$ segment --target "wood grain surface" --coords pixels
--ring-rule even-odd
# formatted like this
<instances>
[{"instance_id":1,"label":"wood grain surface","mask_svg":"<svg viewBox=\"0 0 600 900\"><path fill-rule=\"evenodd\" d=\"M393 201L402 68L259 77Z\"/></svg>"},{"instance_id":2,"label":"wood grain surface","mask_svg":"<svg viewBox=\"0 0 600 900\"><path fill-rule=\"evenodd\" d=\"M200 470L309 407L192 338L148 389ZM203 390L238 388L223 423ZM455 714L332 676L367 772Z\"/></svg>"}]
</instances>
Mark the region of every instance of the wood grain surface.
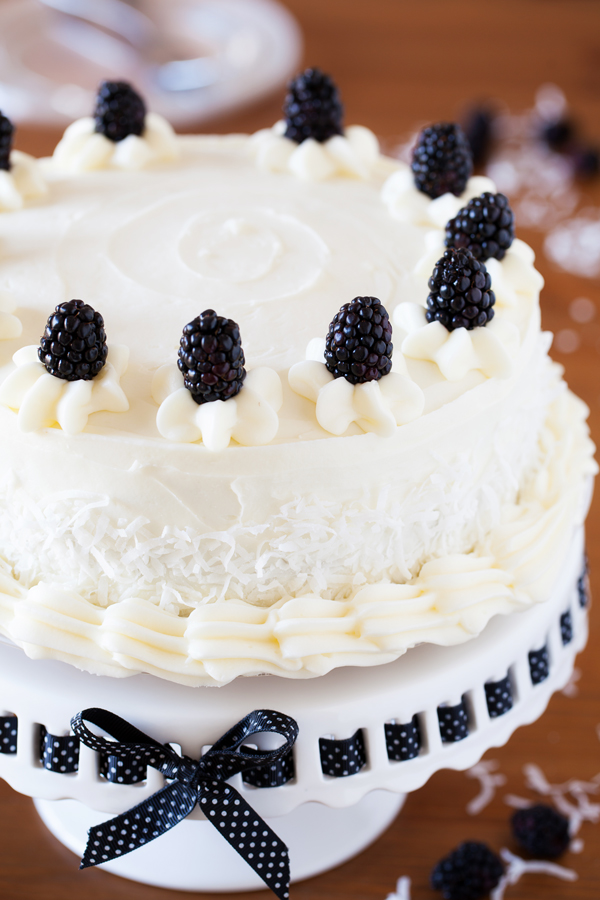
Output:
<instances>
[{"instance_id":1,"label":"wood grain surface","mask_svg":"<svg viewBox=\"0 0 600 900\"><path fill-rule=\"evenodd\" d=\"M561 85L588 135L600 144L600 4L595 0L505 0L418 0L287 0L305 30L305 61L333 73L343 92L348 122L360 122L386 138L405 135L422 123L457 116L466 101L488 96L500 98L515 112L531 106L536 88L547 80ZM581 672L578 695L570 698L560 694L553 698L545 715L536 724L520 729L506 747L489 753L507 777L507 785L478 817L468 817L464 807L477 791L477 784L462 773L440 771L425 787L411 795L396 822L375 844L341 868L292 887L292 900L384 900L401 874L413 879L413 900L431 900L441 897L427 886L432 865L460 841L471 838L484 840L493 848L512 847L508 825L509 809L502 800L506 791L529 796L523 785L522 764L535 761L553 783L573 777L588 779L600 772L600 741L596 729L600 719L600 616L593 614L590 643L577 662ZM96 869L79 873L77 859L48 833L35 814L31 801L1 783L0 788L0 900L62 900L72 897L100 900L173 900L183 895L128 882ZM581 339L578 351L567 354L553 351L554 358L564 365L570 386L590 405L593 434L600 440L600 289L598 283L557 271L543 255L541 235L520 230L519 234L534 246L547 285L543 293L543 324L551 330L572 329ZM579 881L569 884L541 875L529 875L507 891L507 900L597 900L600 896L600 825L583 824L584 852L567 855L560 861L578 871ZM277 97L213 124L213 131L252 131L279 118L282 97ZM595 502L587 526L592 585L600 589L600 503ZM59 135L21 127L16 146L39 155L51 151ZM594 301L599 315L587 325L579 325L569 317L569 303L579 296ZM600 187L596 183L584 189L584 205L600 207ZM266 890L258 895L263 900L271 896Z\"/></svg>"}]
</instances>

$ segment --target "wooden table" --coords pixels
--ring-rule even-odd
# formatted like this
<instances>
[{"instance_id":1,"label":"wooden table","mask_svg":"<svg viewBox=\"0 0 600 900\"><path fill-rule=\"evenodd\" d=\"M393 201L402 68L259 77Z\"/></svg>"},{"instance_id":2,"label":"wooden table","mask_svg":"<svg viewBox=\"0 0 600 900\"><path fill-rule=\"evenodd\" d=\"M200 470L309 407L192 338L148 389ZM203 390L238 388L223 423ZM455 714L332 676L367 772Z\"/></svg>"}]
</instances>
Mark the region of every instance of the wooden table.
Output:
<instances>
[{"instance_id":1,"label":"wooden table","mask_svg":"<svg viewBox=\"0 0 600 900\"><path fill-rule=\"evenodd\" d=\"M466 100L492 95L502 99L515 112L531 105L536 88L545 80L560 84L590 137L600 143L600 4L592 0L506 0L495 4L474 0L420 0L419 5L397 0L287 0L305 30L307 64L317 64L334 75L343 92L349 122L360 122L383 136L405 135L418 124L456 116ZM423 788L410 796L398 820L379 841L345 866L292 888L293 900L384 900L401 874L413 878L413 900L440 898L428 885L429 872L435 861L462 840L476 837L495 849L511 845L508 827L509 812L501 788L492 804L475 819L466 814L465 806L478 787L462 773L440 772ZM183 895L130 883L96 869L78 873L76 858L47 832L35 814L31 801L2 784L0 790L2 833L0 891L1 900L55 900L83 896L90 900L175 900ZM600 658L594 648L600 639L600 616L594 615L589 646L578 662L582 674L577 697L555 696L542 720L517 732L507 747L489 753L509 779L505 790L524 794L522 767L525 762L537 762L553 783L576 777L588 779L600 771L600 742L595 728L600 721ZM556 271L542 254L540 234L519 232L539 252L538 265L548 282L543 294L544 325L552 330L571 328L579 334L581 343L578 353L553 355L564 365L570 386L590 404L592 429L600 439L600 315L584 327L569 319L568 306L575 297L589 297L600 311L599 284ZM600 895L600 826L585 824L580 832L586 846L580 855L569 854L561 861L579 872L579 881L569 884L543 876L527 876L507 893L507 900L597 900ZM216 131L251 131L270 124L280 115L281 96L213 124ZM593 585L600 589L600 503L595 503L588 522L588 543ZM59 135L20 128L16 145L37 154L50 153ZM597 184L586 190L586 203L600 206L600 189Z\"/></svg>"}]
</instances>

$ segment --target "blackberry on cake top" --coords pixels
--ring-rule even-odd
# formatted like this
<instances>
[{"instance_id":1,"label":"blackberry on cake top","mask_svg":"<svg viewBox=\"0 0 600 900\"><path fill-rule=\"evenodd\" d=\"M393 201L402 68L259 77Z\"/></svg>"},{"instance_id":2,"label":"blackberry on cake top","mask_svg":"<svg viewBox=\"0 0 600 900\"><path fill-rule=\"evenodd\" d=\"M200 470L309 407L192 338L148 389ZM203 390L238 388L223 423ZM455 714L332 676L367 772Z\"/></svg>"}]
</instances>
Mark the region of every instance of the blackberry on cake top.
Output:
<instances>
[{"instance_id":1,"label":"blackberry on cake top","mask_svg":"<svg viewBox=\"0 0 600 900\"><path fill-rule=\"evenodd\" d=\"M442 122L422 129L413 152L411 167L417 189L434 199L446 193L451 193L457 196L462 194L473 171L473 160L469 143L459 124Z\"/></svg>"},{"instance_id":2,"label":"blackberry on cake top","mask_svg":"<svg viewBox=\"0 0 600 900\"><path fill-rule=\"evenodd\" d=\"M184 383L196 403L201 404L221 400L225 401L235 396L241 389L246 376L244 352L242 348L239 326L232 320L218 315L213 309L207 309L184 327L180 343L178 366L184 378Z\"/></svg>"},{"instance_id":3,"label":"blackberry on cake top","mask_svg":"<svg viewBox=\"0 0 600 900\"><path fill-rule=\"evenodd\" d=\"M468 249L458 249L452 248L445 251L443 256L437 262L428 281L430 291L427 301L426 318L428 322L439 321L449 332L462 327L469 330L486 325L494 316L495 295L491 288L491 278L484 264L476 259Z\"/></svg>"},{"instance_id":4,"label":"blackberry on cake top","mask_svg":"<svg viewBox=\"0 0 600 900\"><path fill-rule=\"evenodd\" d=\"M479 900L486 897L498 884L504 872L502 861L485 843L469 841L463 843L436 864L431 874L431 885L433 889L441 891L444 900Z\"/></svg>"},{"instance_id":5,"label":"blackberry on cake top","mask_svg":"<svg viewBox=\"0 0 600 900\"><path fill-rule=\"evenodd\" d=\"M569 820L555 809L545 804L537 804L533 806L518 810L511 816L511 825L513 834L518 844L534 856L538 858L554 859L566 851L570 843Z\"/></svg>"},{"instance_id":6,"label":"blackberry on cake top","mask_svg":"<svg viewBox=\"0 0 600 900\"><path fill-rule=\"evenodd\" d=\"M111 81L105 80L99 86L94 114L95 124L95 132L100 133L113 142L120 142L130 135L140 136L144 133L146 110L145 102L129 83L121 81Z\"/></svg>"},{"instance_id":7,"label":"blackberry on cake top","mask_svg":"<svg viewBox=\"0 0 600 900\"><path fill-rule=\"evenodd\" d=\"M514 216L506 196L501 193L494 194L486 192L472 199L446 224L445 247L467 248L477 260L484 261L490 258L502 260L514 239Z\"/></svg>"},{"instance_id":8,"label":"blackberry on cake top","mask_svg":"<svg viewBox=\"0 0 600 900\"><path fill-rule=\"evenodd\" d=\"M38 357L49 373L64 380L71 381L93 379L104 367L108 353L103 317L90 306L81 300L75 299L58 305L48 320L38 351Z\"/></svg>"},{"instance_id":9,"label":"blackberry on cake top","mask_svg":"<svg viewBox=\"0 0 600 900\"><path fill-rule=\"evenodd\" d=\"M14 132L14 126L10 120L0 112L0 170L9 171L11 167L10 159L10 155L12 147Z\"/></svg>"},{"instance_id":10,"label":"blackberry on cake top","mask_svg":"<svg viewBox=\"0 0 600 900\"><path fill-rule=\"evenodd\" d=\"M376 297L355 297L351 302L343 305L330 324L326 339L325 360L326 367L336 378L343 377L351 384L359 384L380 379L391 371L392 365L391 358L393 350L392 337L392 328L387 311Z\"/></svg>"},{"instance_id":11,"label":"blackberry on cake top","mask_svg":"<svg viewBox=\"0 0 600 900\"><path fill-rule=\"evenodd\" d=\"M343 134L343 108L337 87L332 79L317 68L308 68L290 82L284 104L284 112L286 123L285 136L299 144L310 138L322 143L334 136Z\"/></svg>"}]
</instances>

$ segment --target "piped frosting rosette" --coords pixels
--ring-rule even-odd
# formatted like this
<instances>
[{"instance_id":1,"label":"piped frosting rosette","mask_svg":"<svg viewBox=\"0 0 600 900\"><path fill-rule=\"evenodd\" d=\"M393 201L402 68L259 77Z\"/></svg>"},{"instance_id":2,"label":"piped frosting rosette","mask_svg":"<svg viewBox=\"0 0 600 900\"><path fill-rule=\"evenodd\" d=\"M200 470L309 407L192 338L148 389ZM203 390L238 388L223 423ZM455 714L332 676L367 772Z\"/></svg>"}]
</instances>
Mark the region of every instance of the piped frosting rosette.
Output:
<instances>
[{"instance_id":1,"label":"piped frosting rosette","mask_svg":"<svg viewBox=\"0 0 600 900\"><path fill-rule=\"evenodd\" d=\"M268 367L260 367L247 373L242 390L235 397L226 401L220 400L198 405L184 385L184 379L176 365L167 364L158 370L153 380L152 394L159 407L157 415L157 428L163 437L174 442L193 443L201 441L207 449L216 452L224 450L232 439L243 446L256 446L269 443L275 436L279 426L278 413L283 401L281 381L277 373Z\"/></svg>"},{"instance_id":2,"label":"piped frosting rosette","mask_svg":"<svg viewBox=\"0 0 600 900\"><path fill-rule=\"evenodd\" d=\"M408 165L400 163L398 169L389 176L382 188L381 197L391 216L399 221L443 229L448 221L454 217L470 200L487 191L495 193L497 188L492 180L484 176L473 176L469 178L464 189L458 197L448 192L434 199L416 189L412 170Z\"/></svg>"},{"instance_id":3,"label":"piped frosting rosette","mask_svg":"<svg viewBox=\"0 0 600 900\"><path fill-rule=\"evenodd\" d=\"M343 435L354 422L364 431L388 438L395 433L397 427L420 416L424 406L424 395L419 386L410 378L403 357L396 355L394 372L392 366L391 325L386 311L377 298L358 297L343 306L333 319L326 340L313 339L307 349L308 359L291 367L288 374L288 381L293 391L314 403L316 418L323 429L335 435Z\"/></svg>"},{"instance_id":4,"label":"piped frosting rosette","mask_svg":"<svg viewBox=\"0 0 600 900\"><path fill-rule=\"evenodd\" d=\"M323 142L308 138L299 144L285 136L286 122L280 121L271 128L259 131L252 137L251 148L255 155L258 167L265 171L278 172L288 172L305 181L320 181L339 176L368 179L382 161L376 136L368 129L362 126L350 126L341 134L335 135Z\"/></svg>"},{"instance_id":5,"label":"piped frosting rosette","mask_svg":"<svg viewBox=\"0 0 600 900\"><path fill-rule=\"evenodd\" d=\"M447 381L460 381L472 370L479 370L487 377L509 378L512 373L514 360L520 344L519 330L515 325L498 315L484 328L477 328L470 331L464 328L449 331L438 321L428 323L425 317L425 309L418 304L402 303L394 310L394 324L400 332L402 353L409 358L435 363Z\"/></svg>"},{"instance_id":6,"label":"piped frosting rosette","mask_svg":"<svg viewBox=\"0 0 600 900\"><path fill-rule=\"evenodd\" d=\"M37 160L28 154L13 149L10 155L10 170L0 169L0 211L11 211L21 209L27 200L42 197L47 193L47 186L42 176Z\"/></svg>"},{"instance_id":7,"label":"piped frosting rosette","mask_svg":"<svg viewBox=\"0 0 600 900\"><path fill-rule=\"evenodd\" d=\"M394 363L395 369L379 381L353 385L342 378L335 378L327 369L324 363L311 359L296 364L288 371L289 386L298 394L315 403L315 412L317 420L323 429L335 435L343 435L354 422L364 431L388 437L395 433L397 426L419 417L423 411L424 401L423 392L409 376L403 358L397 355Z\"/></svg>"},{"instance_id":8,"label":"piped frosting rosette","mask_svg":"<svg viewBox=\"0 0 600 900\"><path fill-rule=\"evenodd\" d=\"M107 168L130 170L140 169L158 162L176 160L180 153L175 133L166 119L155 113L146 111L144 102L131 86L123 82L103 82L99 90L94 117L84 117L69 125L54 151L50 165L63 171L75 173Z\"/></svg>"},{"instance_id":9,"label":"piped frosting rosette","mask_svg":"<svg viewBox=\"0 0 600 900\"><path fill-rule=\"evenodd\" d=\"M20 320L14 313L16 306L14 299L8 292L0 292L0 340L10 340L19 337L22 333L22 324Z\"/></svg>"},{"instance_id":10,"label":"piped frosting rosette","mask_svg":"<svg viewBox=\"0 0 600 900\"><path fill-rule=\"evenodd\" d=\"M208 451L219 452L228 447L232 439L245 446L256 446L269 443L276 435L279 425L277 413L283 402L282 386L278 373L267 367L259 367L247 373L244 367L245 361L238 325L230 319L218 315L210 308L184 327L180 343L178 365L166 364L157 371L153 380L152 394L159 407L156 420L158 430L163 437L174 442L191 443L201 441Z\"/></svg>"},{"instance_id":11,"label":"piped frosting rosette","mask_svg":"<svg viewBox=\"0 0 600 900\"><path fill-rule=\"evenodd\" d=\"M17 411L20 430L29 432L57 425L68 434L75 434L85 430L90 415L98 411L123 412L129 410L129 403L120 385L120 380L127 368L129 352L127 347L120 345L109 346L106 362L100 374L92 380L67 381L50 374L39 360L37 344L21 348L13 357L16 368L0 386L0 404Z\"/></svg>"},{"instance_id":12,"label":"piped frosting rosette","mask_svg":"<svg viewBox=\"0 0 600 900\"><path fill-rule=\"evenodd\" d=\"M21 209L24 205L26 200L43 196L47 191L47 186L42 176L37 160L31 156L20 151L12 149L14 126L8 118L0 113L0 211L11 211Z\"/></svg>"},{"instance_id":13,"label":"piped frosting rosette","mask_svg":"<svg viewBox=\"0 0 600 900\"><path fill-rule=\"evenodd\" d=\"M126 346L107 347L103 316L81 300L71 300L58 305L49 317L39 346L25 346L12 356L16 367L0 385L0 404L18 412L18 424L21 431L29 432L57 425L68 434L75 434L84 430L91 414L101 411L124 412L129 409L129 403L120 385L120 380L127 368L129 352Z\"/></svg>"},{"instance_id":14,"label":"piped frosting rosette","mask_svg":"<svg viewBox=\"0 0 600 900\"><path fill-rule=\"evenodd\" d=\"M266 673L295 678L317 677L341 665L368 666L392 661L417 644L427 642L446 646L463 643L480 633L494 615L514 612L546 600L568 552L573 529L583 520L589 498L589 479L597 470L585 420L588 411L583 403L565 390L552 405L540 444L539 464L517 500L502 507L499 525L470 551L428 560L406 584L383 583L358 586L347 600L331 600L313 593L282 600L267 609L241 601L200 605L185 617L133 596L104 608L89 601L72 587L41 582L28 589L19 583L7 565L0 566L0 631L24 649L31 658L59 658L87 671L120 677L145 672L190 686L225 684L239 676Z\"/></svg>"}]
</instances>

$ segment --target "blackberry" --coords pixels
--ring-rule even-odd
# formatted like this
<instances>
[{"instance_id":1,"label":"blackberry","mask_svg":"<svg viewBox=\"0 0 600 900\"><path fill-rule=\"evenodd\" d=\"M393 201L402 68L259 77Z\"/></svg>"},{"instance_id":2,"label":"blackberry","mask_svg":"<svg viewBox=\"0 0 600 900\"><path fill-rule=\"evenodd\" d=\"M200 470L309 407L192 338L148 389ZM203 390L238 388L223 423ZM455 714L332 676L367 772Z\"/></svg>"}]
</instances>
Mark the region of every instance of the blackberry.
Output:
<instances>
[{"instance_id":1,"label":"blackberry","mask_svg":"<svg viewBox=\"0 0 600 900\"><path fill-rule=\"evenodd\" d=\"M600 153L598 149L593 147L576 146L571 154L573 168L576 176L582 179L587 179L596 177L600 171Z\"/></svg>"},{"instance_id":2,"label":"blackberry","mask_svg":"<svg viewBox=\"0 0 600 900\"><path fill-rule=\"evenodd\" d=\"M103 81L98 90L94 114L95 122L95 131L102 134L113 142L120 142L131 134L139 136L143 134L145 121L146 109L144 101L128 82Z\"/></svg>"},{"instance_id":3,"label":"blackberry","mask_svg":"<svg viewBox=\"0 0 600 900\"><path fill-rule=\"evenodd\" d=\"M549 148L555 152L561 152L565 151L574 138L576 130L574 125L567 117L553 121L548 121L544 122L540 130L540 138Z\"/></svg>"},{"instance_id":4,"label":"blackberry","mask_svg":"<svg viewBox=\"0 0 600 900\"><path fill-rule=\"evenodd\" d=\"M232 320L217 315L213 309L207 309L184 327L180 343L178 366L184 377L185 386L190 392L196 403L200 404L233 398L241 389L246 375L244 366L245 362L238 325Z\"/></svg>"},{"instance_id":5,"label":"blackberry","mask_svg":"<svg viewBox=\"0 0 600 900\"><path fill-rule=\"evenodd\" d=\"M427 300L426 318L428 322L439 321L449 332L461 327L471 330L476 327L485 326L494 316L495 295L491 288L491 278L484 264L478 261L468 249L458 249L452 248L445 251L443 257L438 260L428 282L430 293Z\"/></svg>"},{"instance_id":6,"label":"blackberry","mask_svg":"<svg viewBox=\"0 0 600 900\"><path fill-rule=\"evenodd\" d=\"M490 154L494 141L494 122L496 113L492 105L475 106L466 112L462 126L470 147L475 167L480 167L485 164Z\"/></svg>"},{"instance_id":7,"label":"blackberry","mask_svg":"<svg viewBox=\"0 0 600 900\"><path fill-rule=\"evenodd\" d=\"M349 303L343 305L330 324L326 339L325 362L327 368L336 378L343 377L351 384L358 384L381 379L391 371L393 346L391 342L392 328L387 312L378 299L373 297L356 297Z\"/></svg>"},{"instance_id":8,"label":"blackberry","mask_svg":"<svg viewBox=\"0 0 600 900\"><path fill-rule=\"evenodd\" d=\"M413 151L411 167L417 189L434 199L448 192L458 196L463 193L467 182L473 171L473 162L471 150L466 137L460 126L455 123L439 123L423 129Z\"/></svg>"},{"instance_id":9,"label":"blackberry","mask_svg":"<svg viewBox=\"0 0 600 900\"><path fill-rule=\"evenodd\" d=\"M570 842L569 827L569 820L550 806L543 804L538 804L533 806L517 810L511 818L512 834L519 845L537 858L544 858L553 859L559 857L568 847Z\"/></svg>"},{"instance_id":10,"label":"blackberry","mask_svg":"<svg viewBox=\"0 0 600 900\"><path fill-rule=\"evenodd\" d=\"M284 105L286 124L285 136L299 144L310 137L321 143L332 137L343 133L343 108L337 87L330 77L317 68L308 68L290 83Z\"/></svg>"},{"instance_id":11,"label":"blackberry","mask_svg":"<svg viewBox=\"0 0 600 900\"><path fill-rule=\"evenodd\" d=\"M483 843L470 841L465 842L436 864L431 874L431 885L433 889L441 891L445 900L478 900L487 896L498 884L503 874L503 865L499 857Z\"/></svg>"},{"instance_id":12,"label":"blackberry","mask_svg":"<svg viewBox=\"0 0 600 900\"><path fill-rule=\"evenodd\" d=\"M58 305L48 320L38 351L38 357L50 374L67 381L90 380L99 374L106 362L107 348L103 317L84 301L75 299Z\"/></svg>"},{"instance_id":13,"label":"blackberry","mask_svg":"<svg viewBox=\"0 0 600 900\"><path fill-rule=\"evenodd\" d=\"M11 167L10 160L14 131L14 127L11 121L0 112L0 170L9 171Z\"/></svg>"},{"instance_id":14,"label":"blackberry","mask_svg":"<svg viewBox=\"0 0 600 900\"><path fill-rule=\"evenodd\" d=\"M502 193L494 194L486 192L470 200L446 226L445 246L449 247L469 249L476 259L484 261L492 257L499 260L503 259L514 238L514 217L507 198Z\"/></svg>"}]
</instances>

